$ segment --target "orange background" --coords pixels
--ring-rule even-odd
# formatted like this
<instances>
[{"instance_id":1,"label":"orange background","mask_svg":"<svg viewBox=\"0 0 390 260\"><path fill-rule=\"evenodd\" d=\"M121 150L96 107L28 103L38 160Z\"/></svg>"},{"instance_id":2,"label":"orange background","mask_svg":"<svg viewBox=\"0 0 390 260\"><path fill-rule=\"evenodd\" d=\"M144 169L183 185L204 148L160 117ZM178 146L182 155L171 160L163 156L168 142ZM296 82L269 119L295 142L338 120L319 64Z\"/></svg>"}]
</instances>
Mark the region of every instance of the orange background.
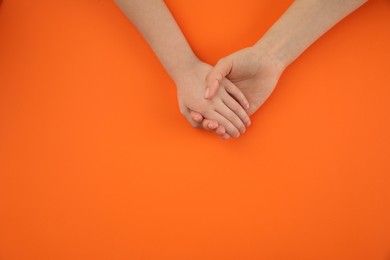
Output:
<instances>
[{"instance_id":1,"label":"orange background","mask_svg":"<svg viewBox=\"0 0 390 260\"><path fill-rule=\"evenodd\" d=\"M360 260L390 260L390 51L390 2L386 0L371 1L342 22L318 41L287 69L273 95L252 118L253 124L241 139L223 142L210 133L192 128L179 113L174 86L146 44L113 2L101 0L5 0L0 7L0 260L91 259L171 259ZM168 5L197 54L206 62L213 64L221 57L255 42L283 12L292 1L276 1L168 0Z\"/></svg>"}]
</instances>

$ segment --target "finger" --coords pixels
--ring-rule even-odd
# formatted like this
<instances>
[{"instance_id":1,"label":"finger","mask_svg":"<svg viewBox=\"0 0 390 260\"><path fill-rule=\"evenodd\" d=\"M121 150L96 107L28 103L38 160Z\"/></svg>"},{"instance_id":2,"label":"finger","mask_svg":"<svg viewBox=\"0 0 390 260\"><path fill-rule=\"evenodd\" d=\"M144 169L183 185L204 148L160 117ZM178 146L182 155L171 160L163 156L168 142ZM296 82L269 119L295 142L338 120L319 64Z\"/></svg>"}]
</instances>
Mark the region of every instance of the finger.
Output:
<instances>
[{"instance_id":1,"label":"finger","mask_svg":"<svg viewBox=\"0 0 390 260\"><path fill-rule=\"evenodd\" d=\"M226 58L219 60L217 64L213 67L206 77L206 86L205 97L206 99L210 99L214 96L218 89L221 81L224 78L231 72L232 67L232 63L230 59Z\"/></svg>"},{"instance_id":2,"label":"finger","mask_svg":"<svg viewBox=\"0 0 390 260\"><path fill-rule=\"evenodd\" d=\"M227 92L232 96L239 102L241 106L247 110L250 108L249 102L241 90L229 80L224 79L223 81L223 85L224 85Z\"/></svg>"},{"instance_id":3,"label":"finger","mask_svg":"<svg viewBox=\"0 0 390 260\"><path fill-rule=\"evenodd\" d=\"M222 100L221 104L217 104L216 108L215 110L223 116L234 125L234 126L241 134L245 133L246 129L245 125L238 115L229 108L225 102L225 100ZM236 136L230 133L228 128L226 128L227 132L228 133L235 137ZM239 107L238 103L237 104Z\"/></svg>"},{"instance_id":4,"label":"finger","mask_svg":"<svg viewBox=\"0 0 390 260\"><path fill-rule=\"evenodd\" d=\"M245 126L249 126L251 123L250 117L240 104L232 97L227 93L224 96L223 100L222 100L225 105L237 116L238 116L241 121ZM230 120L230 116L228 119ZM239 125L234 124L237 126Z\"/></svg>"},{"instance_id":5,"label":"finger","mask_svg":"<svg viewBox=\"0 0 390 260\"><path fill-rule=\"evenodd\" d=\"M221 125L215 130L216 134L221 136L225 134L226 133L226 129Z\"/></svg>"},{"instance_id":6,"label":"finger","mask_svg":"<svg viewBox=\"0 0 390 260\"><path fill-rule=\"evenodd\" d=\"M187 111L182 112L182 114L192 126L196 128L200 128L202 125L194 120L192 118L190 114L190 110L188 109L185 110Z\"/></svg>"},{"instance_id":7,"label":"finger","mask_svg":"<svg viewBox=\"0 0 390 260\"><path fill-rule=\"evenodd\" d=\"M202 123L203 128L209 131L213 131L218 128L219 125L217 121L214 120L204 119Z\"/></svg>"},{"instance_id":8,"label":"finger","mask_svg":"<svg viewBox=\"0 0 390 260\"><path fill-rule=\"evenodd\" d=\"M227 133L232 136L237 138L238 137L240 136L240 132L238 128L236 128L234 124L223 115L227 113L226 111L230 111L232 113L225 105L225 108L221 109L219 109L225 113L223 114L222 114L216 110L215 111L211 111L206 115L208 118L212 118L214 119L221 125L225 128ZM241 120L239 119L238 119L239 121Z\"/></svg>"},{"instance_id":9,"label":"finger","mask_svg":"<svg viewBox=\"0 0 390 260\"><path fill-rule=\"evenodd\" d=\"M190 115L192 119L193 120L198 123L202 123L203 119L204 119L202 115L199 113L194 111L190 111Z\"/></svg>"}]
</instances>

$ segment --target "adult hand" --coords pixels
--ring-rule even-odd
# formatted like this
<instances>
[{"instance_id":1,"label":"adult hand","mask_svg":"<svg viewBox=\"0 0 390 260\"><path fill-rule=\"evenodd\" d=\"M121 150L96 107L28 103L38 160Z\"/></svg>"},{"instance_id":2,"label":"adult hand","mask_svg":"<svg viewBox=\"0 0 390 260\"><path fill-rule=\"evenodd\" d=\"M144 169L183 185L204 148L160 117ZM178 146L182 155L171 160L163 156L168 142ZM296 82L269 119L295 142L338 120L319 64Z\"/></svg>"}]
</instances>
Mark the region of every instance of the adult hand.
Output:
<instances>
[{"instance_id":1,"label":"adult hand","mask_svg":"<svg viewBox=\"0 0 390 260\"><path fill-rule=\"evenodd\" d=\"M317 1L305 0L293 2L288 9L257 43L253 47L241 50L220 60L213 70L207 75L207 82L206 97L210 98L214 96L219 86L220 80L226 77L244 92L250 103L251 107L248 114L252 114L262 105L272 92L275 87L284 68L290 64L297 58L314 42L326 32L346 16L369 0L347 0L343 1L333 0L319 0ZM200 118L198 113L192 113L193 116ZM223 137L228 139L229 135L224 134ZM208 121L204 120L206 125Z\"/></svg>"},{"instance_id":2,"label":"adult hand","mask_svg":"<svg viewBox=\"0 0 390 260\"><path fill-rule=\"evenodd\" d=\"M205 99L212 99L217 92L223 79L227 78L241 90L249 102L250 108L245 111L250 115L256 112L272 93L285 67L275 59L271 57L259 47L250 47L238 51L221 59L209 73L206 77L206 86ZM207 130L218 130L215 132L224 139L230 138L223 127L215 124L215 122L203 118L201 114L191 111L191 116L193 120L199 123Z\"/></svg>"}]
</instances>

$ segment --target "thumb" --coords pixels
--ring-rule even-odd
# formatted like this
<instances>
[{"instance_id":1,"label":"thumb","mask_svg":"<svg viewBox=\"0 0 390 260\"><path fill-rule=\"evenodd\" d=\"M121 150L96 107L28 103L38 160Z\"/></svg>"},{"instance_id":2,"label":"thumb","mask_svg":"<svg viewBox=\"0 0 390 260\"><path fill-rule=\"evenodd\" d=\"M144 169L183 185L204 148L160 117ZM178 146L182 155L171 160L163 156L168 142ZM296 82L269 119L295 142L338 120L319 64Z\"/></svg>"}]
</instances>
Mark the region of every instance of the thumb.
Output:
<instances>
[{"instance_id":1,"label":"thumb","mask_svg":"<svg viewBox=\"0 0 390 260\"><path fill-rule=\"evenodd\" d=\"M217 64L213 67L206 77L206 85L205 98L207 99L211 99L216 93L223 78L224 78L229 75L232 69L232 63L231 59L227 58L224 58L219 60Z\"/></svg>"}]
</instances>

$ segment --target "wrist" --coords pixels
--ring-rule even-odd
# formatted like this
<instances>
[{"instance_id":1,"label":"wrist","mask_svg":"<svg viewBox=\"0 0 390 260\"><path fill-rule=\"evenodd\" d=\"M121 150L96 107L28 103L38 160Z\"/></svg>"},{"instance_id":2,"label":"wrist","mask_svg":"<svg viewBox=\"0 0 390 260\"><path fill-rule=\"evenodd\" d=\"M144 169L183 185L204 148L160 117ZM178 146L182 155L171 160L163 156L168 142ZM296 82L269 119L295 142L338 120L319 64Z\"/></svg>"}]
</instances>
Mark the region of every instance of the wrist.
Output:
<instances>
[{"instance_id":1,"label":"wrist","mask_svg":"<svg viewBox=\"0 0 390 260\"><path fill-rule=\"evenodd\" d=\"M171 78L176 84L189 74L192 69L200 63L200 61L194 53L193 55L183 56L179 58L172 58L177 60L176 61L172 67L168 70L167 71Z\"/></svg>"},{"instance_id":2,"label":"wrist","mask_svg":"<svg viewBox=\"0 0 390 260\"><path fill-rule=\"evenodd\" d=\"M194 56L186 58L188 59L183 60L173 68L169 74L176 85L178 85L183 82L186 78L191 77L195 69L203 63L194 55Z\"/></svg>"},{"instance_id":3,"label":"wrist","mask_svg":"<svg viewBox=\"0 0 390 260\"><path fill-rule=\"evenodd\" d=\"M266 62L269 66L271 66L280 71L283 72L291 62L290 62L288 58L283 51L279 51L280 48L277 46L264 43L260 41L259 41L252 47L254 50L256 54L262 61L262 62Z\"/></svg>"}]
</instances>

